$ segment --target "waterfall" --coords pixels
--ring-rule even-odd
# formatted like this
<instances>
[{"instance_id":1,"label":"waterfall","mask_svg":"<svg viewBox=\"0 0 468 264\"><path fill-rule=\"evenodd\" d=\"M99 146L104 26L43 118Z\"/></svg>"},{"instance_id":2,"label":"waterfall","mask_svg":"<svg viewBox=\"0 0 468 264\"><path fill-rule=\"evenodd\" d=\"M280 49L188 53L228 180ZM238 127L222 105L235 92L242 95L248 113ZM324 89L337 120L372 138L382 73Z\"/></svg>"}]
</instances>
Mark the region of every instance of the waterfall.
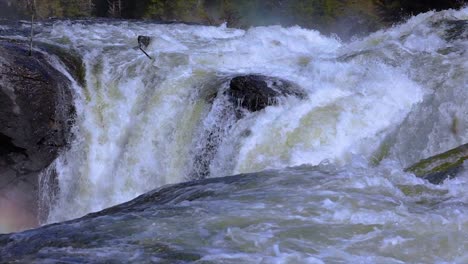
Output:
<instances>
[{"instance_id":1,"label":"waterfall","mask_svg":"<svg viewBox=\"0 0 468 264\"><path fill-rule=\"evenodd\" d=\"M163 25L146 22L115 21L111 22L59 21L43 28L37 39L75 50L82 56L86 70L86 85L74 85L77 114L73 142L55 163L59 190L49 211L47 222L55 222L73 218L129 200L149 190L168 184L204 177L215 177L302 165L317 165L324 161L340 166L360 161L371 162L384 145L390 146L383 157L398 162L400 168L419 159L468 141L467 88L466 20L468 12L466 8L458 11L430 12L412 18L405 23L347 43L336 38L322 35L318 32L297 27L285 28L278 26L252 28L248 30L175 24ZM232 76L258 74L285 79L299 85L308 95L306 99L287 97L278 104L236 119L222 93ZM138 49L136 40L139 35L151 36L152 40L146 50L153 59L149 59Z\"/></svg>"}]
</instances>

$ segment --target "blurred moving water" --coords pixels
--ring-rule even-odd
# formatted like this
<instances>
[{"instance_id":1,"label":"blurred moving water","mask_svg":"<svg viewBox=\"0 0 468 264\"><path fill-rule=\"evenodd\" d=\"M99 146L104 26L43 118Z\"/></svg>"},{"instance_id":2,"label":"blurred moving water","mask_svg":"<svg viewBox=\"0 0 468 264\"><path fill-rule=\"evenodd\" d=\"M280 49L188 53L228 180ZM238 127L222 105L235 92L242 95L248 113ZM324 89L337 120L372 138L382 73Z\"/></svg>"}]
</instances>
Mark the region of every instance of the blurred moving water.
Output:
<instances>
[{"instance_id":1,"label":"blurred moving water","mask_svg":"<svg viewBox=\"0 0 468 264\"><path fill-rule=\"evenodd\" d=\"M49 201L48 223L68 220L130 200L146 192L164 185L188 181L196 169L195 160L207 140L206 130L215 133L219 145L210 161L208 178L258 172L232 181L227 179L174 190L163 203L151 203L143 198L106 214L10 236L11 242L0 236L0 253L15 256L26 241L47 244L47 234L56 232L64 241L33 252L35 261L65 260L70 257L82 260L114 261L123 258L146 262L168 259L184 261L195 260L217 263L315 263L344 261L358 263L468 263L468 195L466 191L468 172L437 187L404 172L404 168L422 159L468 142L468 8L456 11L430 12L413 17L401 25L346 43L312 30L274 26L252 28L248 30L175 24L166 25L129 21L60 21L43 25L36 39L75 50L82 56L86 67L85 85L74 84L78 113L72 146L52 166L58 173L59 193ZM228 101L223 94L231 76L259 74L286 79L298 85L308 93L308 99L286 98L278 105L236 119L226 113ZM146 50L154 59L150 60L136 48L137 35L152 36L152 42ZM48 195L50 186L44 184L41 191ZM65 69L57 60L57 69ZM43 179L51 176L44 172Z\"/></svg>"}]
</instances>

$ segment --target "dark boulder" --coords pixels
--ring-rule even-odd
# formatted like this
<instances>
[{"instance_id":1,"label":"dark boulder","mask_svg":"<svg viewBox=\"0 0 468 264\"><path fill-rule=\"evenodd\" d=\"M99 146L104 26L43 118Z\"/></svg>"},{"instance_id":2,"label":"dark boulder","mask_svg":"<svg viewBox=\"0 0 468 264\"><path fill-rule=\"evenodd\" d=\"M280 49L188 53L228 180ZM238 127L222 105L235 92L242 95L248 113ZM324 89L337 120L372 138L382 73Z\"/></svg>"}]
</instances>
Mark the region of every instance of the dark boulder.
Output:
<instances>
[{"instance_id":1,"label":"dark boulder","mask_svg":"<svg viewBox=\"0 0 468 264\"><path fill-rule=\"evenodd\" d=\"M254 112L261 110L268 106L278 104L281 97L294 96L302 99L306 97L305 92L298 88L298 86L288 81L277 78L259 75L247 75L245 76L238 76L233 78L230 82L229 88L226 93L229 95L231 102L249 111Z\"/></svg>"},{"instance_id":2,"label":"dark boulder","mask_svg":"<svg viewBox=\"0 0 468 264\"><path fill-rule=\"evenodd\" d=\"M151 37L142 35L139 35L137 38L138 44L140 48L147 48L149 45L151 41Z\"/></svg>"},{"instance_id":3,"label":"dark boulder","mask_svg":"<svg viewBox=\"0 0 468 264\"><path fill-rule=\"evenodd\" d=\"M282 98L293 96L302 99L307 97L306 93L295 84L289 81L278 78L260 75L245 75L243 76L238 76L228 79L221 83L214 81L217 87L209 90L213 91L221 87L225 87L228 81L228 88L224 91L218 91L207 97L207 101L212 103L210 117L216 120L209 127L205 127L197 140L194 150L192 165L192 170L188 177L191 179L203 179L209 176L211 164L217 153L219 147L228 134L232 126L238 120L244 116L246 112L257 112L269 106L278 104ZM225 102L217 102L218 99ZM218 106L224 106L222 109Z\"/></svg>"},{"instance_id":4,"label":"dark boulder","mask_svg":"<svg viewBox=\"0 0 468 264\"><path fill-rule=\"evenodd\" d=\"M21 193L29 211L34 212L37 208L37 190L39 173L51 164L57 156L61 148L65 147L70 137L70 130L75 114L69 80L60 72L50 65L45 55L36 51L32 56L28 56L28 48L26 44L9 41L0 40L0 194L7 199L10 193Z\"/></svg>"},{"instance_id":5,"label":"dark boulder","mask_svg":"<svg viewBox=\"0 0 468 264\"><path fill-rule=\"evenodd\" d=\"M71 76L77 83L83 87L87 86L85 78L86 70L85 65L81 57L76 50L44 42L36 41L34 43L34 47L38 49L42 52L51 55L53 55L60 61ZM30 44L22 40L18 40L5 38L0 37L0 42L3 42L12 44L16 44L20 46L28 45Z\"/></svg>"},{"instance_id":6,"label":"dark boulder","mask_svg":"<svg viewBox=\"0 0 468 264\"><path fill-rule=\"evenodd\" d=\"M446 179L455 177L459 173L463 170L463 165L466 160L468 160L468 144L464 144L454 149L448 151L444 153L422 160L419 162L406 169L406 171L414 173L418 177L423 178L434 184L438 184L442 183Z\"/></svg>"}]
</instances>

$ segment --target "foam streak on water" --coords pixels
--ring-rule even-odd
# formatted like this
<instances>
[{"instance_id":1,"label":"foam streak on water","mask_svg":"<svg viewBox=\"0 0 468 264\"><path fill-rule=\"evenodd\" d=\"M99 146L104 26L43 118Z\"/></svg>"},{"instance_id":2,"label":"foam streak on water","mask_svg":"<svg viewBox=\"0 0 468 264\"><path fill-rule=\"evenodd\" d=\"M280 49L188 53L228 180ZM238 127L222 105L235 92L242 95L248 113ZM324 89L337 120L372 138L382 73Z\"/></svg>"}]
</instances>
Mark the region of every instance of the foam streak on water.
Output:
<instances>
[{"instance_id":1,"label":"foam streak on water","mask_svg":"<svg viewBox=\"0 0 468 264\"><path fill-rule=\"evenodd\" d=\"M305 166L216 179L167 187L147 194L135 200L84 218L11 235L0 236L0 260L41 263L52 263L72 261L83 263L119 263L124 260L139 263L369 263L466 263L468 259L468 229L466 189L468 174L461 175L457 180L447 182L440 186L427 184L422 180L395 169L395 165L390 162L385 162L377 168L354 166L339 167L335 165Z\"/></svg>"},{"instance_id":2,"label":"foam streak on water","mask_svg":"<svg viewBox=\"0 0 468 264\"><path fill-rule=\"evenodd\" d=\"M74 141L70 150L56 161L60 191L49 215L50 222L74 218L133 198L156 187L186 180L193 170L193 160L204 138L202 134L220 116L213 113L211 95L224 88L223 81L230 76L254 73L283 78L298 84L308 93L308 99L286 98L281 104L227 123L221 134L218 151L214 154L209 169L211 177L281 168L303 164L316 165L325 160L336 166L366 165L380 156L393 160L396 170L422 158L468 141L467 110L467 77L466 31L452 37L450 21L467 20L468 9L420 15L399 26L347 44L300 27L284 28L277 26L253 28L245 31L230 28L181 25L161 25L137 22L88 23L80 22L58 22L42 31L38 39L63 45L75 49L83 56L86 67L86 86L77 88L78 116ZM150 60L136 48L137 35L147 35L154 38L147 50L154 60ZM397 236L387 244L402 240Z\"/></svg>"}]
</instances>

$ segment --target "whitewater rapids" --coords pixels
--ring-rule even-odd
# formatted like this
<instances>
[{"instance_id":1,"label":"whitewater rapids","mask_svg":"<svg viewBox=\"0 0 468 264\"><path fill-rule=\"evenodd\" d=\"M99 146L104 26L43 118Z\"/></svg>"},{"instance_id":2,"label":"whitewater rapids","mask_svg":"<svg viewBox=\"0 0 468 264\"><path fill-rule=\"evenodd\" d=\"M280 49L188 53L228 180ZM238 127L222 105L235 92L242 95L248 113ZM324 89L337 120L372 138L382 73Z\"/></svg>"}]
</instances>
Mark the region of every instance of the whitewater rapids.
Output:
<instances>
[{"instance_id":1,"label":"whitewater rapids","mask_svg":"<svg viewBox=\"0 0 468 264\"><path fill-rule=\"evenodd\" d=\"M39 40L61 45L80 52L86 67L86 87L75 87L78 116L73 147L56 162L60 187L59 197L49 216L49 222L74 218L130 199L159 186L188 180L198 142L203 139L203 129L216 123L216 106L211 108L206 96L221 77L254 73L283 78L292 81L308 92L308 100L289 99L281 104L250 115L238 121L222 134L220 146L210 166L210 176L214 177L308 164L316 165L325 160L337 165L352 164L355 160L372 161L382 142L390 137L394 138L389 151L402 167L423 158L467 142L466 70L467 64L466 39L447 40L448 27L442 22L466 19L466 10L428 13L413 18L404 24L350 43L343 43L335 38L323 36L318 32L297 27L285 28L277 26L253 28L246 31L231 28L182 25L162 25L129 21L105 23L58 22L47 28L38 36ZM136 48L137 35L147 35L153 38L147 51L155 60L150 60ZM455 118L459 125L455 134L450 128Z\"/></svg>"},{"instance_id":2,"label":"whitewater rapids","mask_svg":"<svg viewBox=\"0 0 468 264\"><path fill-rule=\"evenodd\" d=\"M223 231L203 230L218 251L204 251L207 260L216 261L296 261L308 259L312 263L321 263L319 259L390 263L415 262L468 262L468 195L465 189L468 177L466 172L456 179L436 187L402 170L406 167L422 159L468 142L468 50L467 31L468 7L457 11L430 12L413 17L405 23L347 43L312 30L276 26L252 28L248 30L176 24L168 25L128 21L107 22L61 21L43 27L36 39L77 51L85 62L85 86L74 82L77 117L72 145L53 165L58 175L59 193L51 199L47 223L68 220L130 200L157 187L190 180L194 159L205 137L203 132L217 124L225 102L221 96L207 100L213 92L225 90L225 77L249 74L259 74L287 79L307 91L308 99L288 98L259 112L248 114L239 120L229 120L218 136L221 140L209 168L209 177L273 170L278 180L306 182L294 187L268 182L265 193L271 192L273 197L265 197L255 192L227 198L216 206L230 208L241 220L228 222L229 214L206 214L206 224L213 220L231 224L207 227ZM152 36L152 42L146 50L153 59L148 59L137 47L137 35ZM180 226L188 223L172 218L156 226L178 234ZM314 233L302 224L307 220L312 228L322 228L329 231ZM262 222L270 209L278 219ZM199 238L188 237L184 242L171 237L186 246ZM427 243L422 253L413 243ZM287 222L286 232L280 232L282 219ZM196 217L200 213L193 209L187 217ZM275 201L275 194L284 191L282 198ZM252 208L238 205L243 201L248 201ZM285 167L301 166L300 172ZM271 199L264 203L256 203L256 199ZM51 192L43 184L42 193ZM369 258L359 255L363 252L369 253Z\"/></svg>"}]
</instances>

